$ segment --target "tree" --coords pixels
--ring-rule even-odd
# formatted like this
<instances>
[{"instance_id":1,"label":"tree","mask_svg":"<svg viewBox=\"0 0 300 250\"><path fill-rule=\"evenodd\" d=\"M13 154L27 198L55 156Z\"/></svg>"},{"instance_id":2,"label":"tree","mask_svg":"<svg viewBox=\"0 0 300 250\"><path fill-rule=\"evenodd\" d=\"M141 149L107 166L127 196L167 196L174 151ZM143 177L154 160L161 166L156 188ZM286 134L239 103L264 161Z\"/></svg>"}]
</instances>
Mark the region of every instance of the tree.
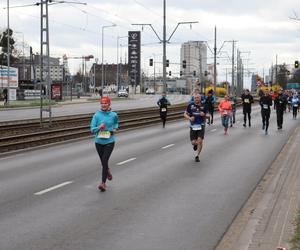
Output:
<instances>
[{"instance_id":1,"label":"tree","mask_svg":"<svg viewBox=\"0 0 300 250\"><path fill-rule=\"evenodd\" d=\"M6 65L8 64L7 59L8 45L7 47L8 39L8 33L6 29L0 36L0 45L1 49L0 58L0 65ZM9 46L10 58L10 64L13 64L17 62L18 60L18 58L14 56L15 48L14 46L15 42L14 38L13 37L13 30L11 29L9 29L9 40L10 48Z\"/></svg>"},{"instance_id":2,"label":"tree","mask_svg":"<svg viewBox=\"0 0 300 250\"><path fill-rule=\"evenodd\" d=\"M287 72L288 74L288 71L285 64L281 65L279 65L279 70L277 74L277 80L278 84L282 87L285 87L287 83L288 77Z\"/></svg>"},{"instance_id":3,"label":"tree","mask_svg":"<svg viewBox=\"0 0 300 250\"><path fill-rule=\"evenodd\" d=\"M291 83L300 83L300 69L297 69L293 74L292 78L287 82Z\"/></svg>"}]
</instances>

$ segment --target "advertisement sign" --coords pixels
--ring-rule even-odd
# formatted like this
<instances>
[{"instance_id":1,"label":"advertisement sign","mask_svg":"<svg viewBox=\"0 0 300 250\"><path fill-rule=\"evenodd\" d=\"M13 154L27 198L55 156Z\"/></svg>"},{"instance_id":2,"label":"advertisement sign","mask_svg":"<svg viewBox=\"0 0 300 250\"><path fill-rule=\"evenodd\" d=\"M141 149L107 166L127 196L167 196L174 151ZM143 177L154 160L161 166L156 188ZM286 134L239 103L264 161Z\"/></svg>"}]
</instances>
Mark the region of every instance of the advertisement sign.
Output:
<instances>
[{"instance_id":1,"label":"advertisement sign","mask_svg":"<svg viewBox=\"0 0 300 250\"><path fill-rule=\"evenodd\" d=\"M51 87L51 99L54 100L62 100L62 88L61 84L52 84Z\"/></svg>"},{"instance_id":2,"label":"advertisement sign","mask_svg":"<svg viewBox=\"0 0 300 250\"><path fill-rule=\"evenodd\" d=\"M16 101L17 100L16 89L11 89L10 87L9 92L9 100L12 101Z\"/></svg>"},{"instance_id":3,"label":"advertisement sign","mask_svg":"<svg viewBox=\"0 0 300 250\"><path fill-rule=\"evenodd\" d=\"M10 67L9 74L9 87L12 88L18 88L18 69L13 67ZM8 71L7 66L1 65L0 66L0 88L7 88L8 86Z\"/></svg>"},{"instance_id":4,"label":"advertisement sign","mask_svg":"<svg viewBox=\"0 0 300 250\"><path fill-rule=\"evenodd\" d=\"M141 71L140 73L141 65L140 67L141 59L141 35L140 31L129 31L128 34L128 56L129 76L130 84L131 86L135 86L140 84L140 77Z\"/></svg>"}]
</instances>

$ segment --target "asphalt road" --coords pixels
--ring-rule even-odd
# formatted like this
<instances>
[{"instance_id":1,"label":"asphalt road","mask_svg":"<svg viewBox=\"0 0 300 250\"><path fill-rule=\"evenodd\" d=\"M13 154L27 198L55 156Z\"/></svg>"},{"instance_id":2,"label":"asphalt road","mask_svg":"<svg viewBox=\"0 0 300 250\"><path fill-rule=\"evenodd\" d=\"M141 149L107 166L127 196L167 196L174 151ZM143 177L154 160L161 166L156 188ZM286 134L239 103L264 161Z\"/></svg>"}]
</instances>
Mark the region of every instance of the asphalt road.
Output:
<instances>
[{"instance_id":1,"label":"asphalt road","mask_svg":"<svg viewBox=\"0 0 300 250\"><path fill-rule=\"evenodd\" d=\"M100 106L98 102L90 102L86 103L75 103L63 105L52 106L52 116L54 117L70 115L82 114L93 113L98 110ZM160 95L136 95L134 99L125 99L112 102L112 110L122 110L140 108L147 107L156 106L156 103L160 97ZM0 110L0 122L6 121L10 121L26 119L40 118L40 107L20 109L6 110ZM186 102L190 100L190 96L186 95L169 95L168 98L172 104L176 104ZM47 118L50 115L46 112L43 112L43 116Z\"/></svg>"},{"instance_id":2,"label":"asphalt road","mask_svg":"<svg viewBox=\"0 0 300 250\"><path fill-rule=\"evenodd\" d=\"M194 152L189 141L189 131L187 121L168 123L165 129L158 125L118 134L116 146L109 163L114 177L108 184L107 192L101 193L97 189L100 178L100 163L92 140L85 140L2 158L0 168L0 249L21 249L25 250L46 249L149 250L179 250L186 249L209 250L214 248L240 209L290 136L295 127L299 125L299 120L292 120L292 114L286 114L282 131L277 131L276 120L273 112L271 120L270 133L266 136L262 134L259 108L255 107L253 111L252 128L242 128L240 110L237 116L238 122L235 127L229 130L229 135L224 137L219 117L215 119L215 124L207 128L204 147L199 163L194 162Z\"/></svg>"}]
</instances>

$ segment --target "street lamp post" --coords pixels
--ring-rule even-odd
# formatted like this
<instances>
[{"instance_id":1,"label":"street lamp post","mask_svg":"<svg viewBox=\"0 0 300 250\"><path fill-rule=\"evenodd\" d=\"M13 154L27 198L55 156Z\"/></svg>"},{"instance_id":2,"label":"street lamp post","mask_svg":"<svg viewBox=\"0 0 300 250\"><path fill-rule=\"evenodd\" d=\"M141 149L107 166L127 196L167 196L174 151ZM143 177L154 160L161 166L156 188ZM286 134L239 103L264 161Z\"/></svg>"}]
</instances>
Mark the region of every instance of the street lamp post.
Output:
<instances>
[{"instance_id":1,"label":"street lamp post","mask_svg":"<svg viewBox=\"0 0 300 250\"><path fill-rule=\"evenodd\" d=\"M128 36L118 36L117 39L117 65L116 80L117 90L119 90L119 40L122 38L128 38Z\"/></svg>"},{"instance_id":2,"label":"street lamp post","mask_svg":"<svg viewBox=\"0 0 300 250\"><path fill-rule=\"evenodd\" d=\"M117 25L115 24L112 25L102 26L102 63L101 68L102 68L101 72L102 70L101 75L101 84L102 94L103 96L104 86L104 63L103 65L104 61L104 30L105 28L114 27Z\"/></svg>"},{"instance_id":3,"label":"street lamp post","mask_svg":"<svg viewBox=\"0 0 300 250\"><path fill-rule=\"evenodd\" d=\"M96 68L95 70L97 63L98 65L98 58L95 58L94 71L94 93L95 95L96 85Z\"/></svg>"}]
</instances>

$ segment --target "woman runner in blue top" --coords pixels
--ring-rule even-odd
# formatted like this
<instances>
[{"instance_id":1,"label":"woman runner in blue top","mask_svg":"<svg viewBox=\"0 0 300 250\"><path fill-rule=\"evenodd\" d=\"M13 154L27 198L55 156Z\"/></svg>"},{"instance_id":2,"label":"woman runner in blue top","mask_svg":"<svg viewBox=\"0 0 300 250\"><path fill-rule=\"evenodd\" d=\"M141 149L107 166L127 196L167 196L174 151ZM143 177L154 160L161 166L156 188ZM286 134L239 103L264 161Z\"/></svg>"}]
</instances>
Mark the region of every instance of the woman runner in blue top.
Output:
<instances>
[{"instance_id":1,"label":"woman runner in blue top","mask_svg":"<svg viewBox=\"0 0 300 250\"><path fill-rule=\"evenodd\" d=\"M118 128L118 117L116 113L111 111L110 106L111 102L109 97L102 97L100 102L101 106L101 110L97 111L94 115L90 124L90 129L93 134L95 134L95 141L96 149L100 158L102 165L102 181L98 187L102 191L106 191L106 180L112 180L112 175L110 170L108 166L108 162L111 154L113 150L115 142L115 138L114 134Z\"/></svg>"}]
</instances>

